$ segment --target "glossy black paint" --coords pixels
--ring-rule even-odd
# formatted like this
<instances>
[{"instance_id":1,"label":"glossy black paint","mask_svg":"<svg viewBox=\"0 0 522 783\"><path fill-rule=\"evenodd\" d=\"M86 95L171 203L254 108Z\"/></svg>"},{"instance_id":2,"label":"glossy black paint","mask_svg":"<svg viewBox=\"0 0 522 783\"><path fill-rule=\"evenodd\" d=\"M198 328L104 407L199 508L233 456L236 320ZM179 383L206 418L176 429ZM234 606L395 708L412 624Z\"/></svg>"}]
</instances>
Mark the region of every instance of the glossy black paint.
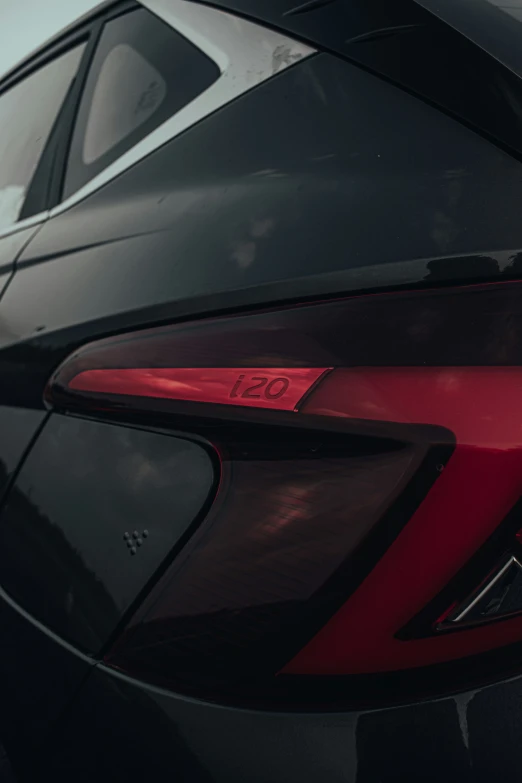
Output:
<instances>
[{"instance_id":1,"label":"glossy black paint","mask_svg":"<svg viewBox=\"0 0 522 783\"><path fill-rule=\"evenodd\" d=\"M270 22L328 50L280 75L170 143L83 202L42 226L0 240L0 285L11 281L0 304L0 471L11 477L44 418L42 393L50 374L73 348L96 337L161 322L268 303L404 286L520 277L522 263L521 170L519 161L482 136L389 83L396 82L415 92L409 76L379 66L382 50L370 40L378 29L403 26L398 41L425 24L423 11L406 2L372 3L230 0L226 7ZM367 710L346 700L331 711L269 712L200 702L131 682L100 666L89 676L95 662L67 646L0 593L1 669L0 735L24 780L141 781L300 782L453 781L519 780L522 775L522 752L520 748L522 678L439 700ZM74 463L75 441L68 439L42 492L47 504ZM101 438L89 464L97 489L103 486L104 445ZM20 487L36 462L48 461L44 438L21 472ZM80 496L97 505L89 482L75 478ZM64 524L66 508L55 508L52 519ZM112 520L100 512L89 517L110 527ZM63 427L102 427L69 421ZM333 52L357 62L362 68L334 57ZM45 521L32 515L36 534ZM15 276L10 279L14 260L21 252ZM140 590L130 588L127 603Z\"/></svg>"},{"instance_id":2,"label":"glossy black paint","mask_svg":"<svg viewBox=\"0 0 522 783\"><path fill-rule=\"evenodd\" d=\"M0 626L2 630L2 642L0 646L1 695L0 716L0 736L7 753L19 776L31 781L42 779L46 754L52 727L86 678L94 663L54 638L24 613L0 589Z\"/></svg>"},{"instance_id":3,"label":"glossy black paint","mask_svg":"<svg viewBox=\"0 0 522 783\"><path fill-rule=\"evenodd\" d=\"M0 429L1 433L0 444L0 501L18 465L47 416L44 412L28 409L0 406Z\"/></svg>"},{"instance_id":4,"label":"glossy black paint","mask_svg":"<svg viewBox=\"0 0 522 783\"><path fill-rule=\"evenodd\" d=\"M314 0L303 3L299 0L271 0L261 3L256 0L217 0L219 6L283 29L310 42L321 50L329 50L374 73L443 111L522 159L521 125L522 74L520 9L516 11L515 0L500 11L496 0L396 0L392 3L381 0Z\"/></svg>"},{"instance_id":5,"label":"glossy black paint","mask_svg":"<svg viewBox=\"0 0 522 783\"><path fill-rule=\"evenodd\" d=\"M48 766L57 780L70 780L71 771L81 783L97 781L139 781L146 777L159 783L176 778L184 782L243 783L244 779L258 783L291 783L333 781L347 783L441 783L489 783L495 776L514 783L522 774L522 752L518 738L522 728L520 708L522 678L439 700L378 710L352 709L336 712L271 712L220 706L188 699L143 686L99 668L92 675L57 732L55 756Z\"/></svg>"},{"instance_id":6,"label":"glossy black paint","mask_svg":"<svg viewBox=\"0 0 522 783\"><path fill-rule=\"evenodd\" d=\"M84 677L86 670L79 655L71 655L62 646L55 648L48 636L41 633L23 617L0 590L0 624L2 635L0 647L0 670L3 674L1 684L0 731L1 742L8 746L11 757L21 762L27 758L27 735L31 736L35 747L43 740L53 722L60 714L65 704ZM22 459L43 425L47 415L44 411L0 406L0 500L2 499ZM0 781L3 769L0 764Z\"/></svg>"},{"instance_id":7,"label":"glossy black paint","mask_svg":"<svg viewBox=\"0 0 522 783\"><path fill-rule=\"evenodd\" d=\"M505 64L518 75L522 77L522 52L520 44L522 33L522 5L520 0L509 0L503 3L496 0L475 0L471 4L465 0L414 0L421 6L467 36L496 58Z\"/></svg>"},{"instance_id":8,"label":"glossy black paint","mask_svg":"<svg viewBox=\"0 0 522 783\"><path fill-rule=\"evenodd\" d=\"M0 298L7 287L13 272L16 259L41 227L39 226L34 226L28 228L19 230L0 238ZM1 312L0 315L0 332L4 328L1 324Z\"/></svg>"},{"instance_id":9,"label":"glossy black paint","mask_svg":"<svg viewBox=\"0 0 522 783\"><path fill-rule=\"evenodd\" d=\"M283 73L174 140L81 203L46 223L18 261L17 273L3 297L0 364L4 379L0 400L12 399L9 376L26 379L26 404L39 405L44 385L55 366L80 342L131 327L262 302L420 282L425 283L518 276L522 230L518 207L522 191L521 164L463 127L393 87L330 55L319 55Z\"/></svg>"},{"instance_id":10,"label":"glossy black paint","mask_svg":"<svg viewBox=\"0 0 522 783\"><path fill-rule=\"evenodd\" d=\"M97 653L108 640L120 621L206 505L215 482L214 468L211 458L201 446L189 441L135 429L53 415L44 428L23 467L6 501L0 526L0 559L1 587L23 608L62 638L90 653Z\"/></svg>"}]
</instances>

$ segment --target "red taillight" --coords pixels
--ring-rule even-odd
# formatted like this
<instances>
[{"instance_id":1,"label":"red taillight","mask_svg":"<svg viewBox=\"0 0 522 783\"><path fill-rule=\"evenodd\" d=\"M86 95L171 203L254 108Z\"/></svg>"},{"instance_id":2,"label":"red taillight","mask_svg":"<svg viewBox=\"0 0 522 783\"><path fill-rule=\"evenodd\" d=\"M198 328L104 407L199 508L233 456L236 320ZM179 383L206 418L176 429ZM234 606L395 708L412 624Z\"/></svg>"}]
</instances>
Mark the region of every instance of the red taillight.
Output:
<instances>
[{"instance_id":1,"label":"red taillight","mask_svg":"<svg viewBox=\"0 0 522 783\"><path fill-rule=\"evenodd\" d=\"M290 411L295 410L303 397L325 372L327 368L233 368L185 368L153 367L149 368L136 368L84 370L70 380L68 388L73 391L199 402L232 405Z\"/></svg>"},{"instance_id":2,"label":"red taillight","mask_svg":"<svg viewBox=\"0 0 522 783\"><path fill-rule=\"evenodd\" d=\"M522 602L515 598L519 552L512 511L522 494L522 286L514 284L360 297L153 329L96 342L78 351L57 371L48 388L47 400L59 407L155 418L184 432L206 437L221 456L223 476L215 504L106 660L131 672L183 682L218 682L269 677L279 671L288 674L357 674L409 669L460 659L522 639Z\"/></svg>"},{"instance_id":3,"label":"red taillight","mask_svg":"<svg viewBox=\"0 0 522 783\"><path fill-rule=\"evenodd\" d=\"M456 437L456 450L437 483L413 516L403 534L381 560L359 589L324 629L286 668L287 673L346 673L393 670L429 664L487 650L494 646L516 640L522 631L522 618L496 628L477 628L466 633L405 641L396 638L396 633L434 597L493 533L522 495L522 368L512 367L421 367L342 370L336 384L327 381L305 408L305 412L391 421L437 423L450 429ZM379 622L368 622L368 603L379 605Z\"/></svg>"}]
</instances>

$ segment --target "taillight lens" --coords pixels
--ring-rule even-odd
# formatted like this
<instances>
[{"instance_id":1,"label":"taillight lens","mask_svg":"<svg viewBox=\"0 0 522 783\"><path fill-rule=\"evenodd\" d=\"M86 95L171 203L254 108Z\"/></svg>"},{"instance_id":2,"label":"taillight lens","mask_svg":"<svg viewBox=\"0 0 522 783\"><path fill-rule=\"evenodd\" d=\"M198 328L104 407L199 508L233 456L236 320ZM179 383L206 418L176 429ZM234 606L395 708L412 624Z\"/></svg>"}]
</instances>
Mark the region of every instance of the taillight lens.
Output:
<instances>
[{"instance_id":1,"label":"taillight lens","mask_svg":"<svg viewBox=\"0 0 522 783\"><path fill-rule=\"evenodd\" d=\"M296 409L299 402L315 383L327 372L326 368L298 368L294 367L281 369L269 367L248 368L242 367L188 368L152 367L148 368L96 369L82 371L70 380L69 389L73 391L152 398L201 402L291 411Z\"/></svg>"},{"instance_id":2,"label":"taillight lens","mask_svg":"<svg viewBox=\"0 0 522 783\"><path fill-rule=\"evenodd\" d=\"M522 600L516 593L519 554L517 504L522 494L522 285L504 284L362 297L283 308L152 329L96 342L79 350L56 372L46 392L49 403L62 408L143 417L205 437L222 458L222 480L213 508L124 632L106 661L130 672L179 683L265 680L275 674L363 674L416 668L459 659L522 640ZM482 588L472 622L454 622ZM481 584L498 573L487 601ZM500 594L502 585L511 591L509 599Z\"/></svg>"}]
</instances>

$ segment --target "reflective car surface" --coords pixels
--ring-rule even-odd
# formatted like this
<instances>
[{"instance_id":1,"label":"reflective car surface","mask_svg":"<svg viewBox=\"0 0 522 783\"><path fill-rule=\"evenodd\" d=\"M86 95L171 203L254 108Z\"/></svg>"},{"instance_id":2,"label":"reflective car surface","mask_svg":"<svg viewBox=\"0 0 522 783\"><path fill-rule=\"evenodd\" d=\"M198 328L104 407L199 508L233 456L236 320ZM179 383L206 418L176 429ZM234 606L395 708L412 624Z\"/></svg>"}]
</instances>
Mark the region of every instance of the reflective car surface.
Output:
<instances>
[{"instance_id":1,"label":"reflective car surface","mask_svg":"<svg viewBox=\"0 0 522 783\"><path fill-rule=\"evenodd\" d=\"M359 783L521 780L522 521L522 4L475 0L308 0L225 0L207 4L190 0L103 2L4 76L0 89L0 780L150 781Z\"/></svg>"}]
</instances>

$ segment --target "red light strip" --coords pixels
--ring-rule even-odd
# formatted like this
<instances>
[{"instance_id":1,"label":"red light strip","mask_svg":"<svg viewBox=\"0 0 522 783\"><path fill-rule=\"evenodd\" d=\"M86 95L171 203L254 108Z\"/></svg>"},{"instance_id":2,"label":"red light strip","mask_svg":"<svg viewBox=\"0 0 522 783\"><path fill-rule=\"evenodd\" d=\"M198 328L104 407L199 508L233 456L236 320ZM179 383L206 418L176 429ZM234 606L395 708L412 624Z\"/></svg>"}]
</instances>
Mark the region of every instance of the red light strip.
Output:
<instances>
[{"instance_id":1,"label":"red light strip","mask_svg":"<svg viewBox=\"0 0 522 783\"><path fill-rule=\"evenodd\" d=\"M75 376L68 384L70 390L88 393L109 394L242 406L290 411L296 410L299 402L312 387L330 368L244 368L138 368L86 370Z\"/></svg>"},{"instance_id":2,"label":"red light strip","mask_svg":"<svg viewBox=\"0 0 522 783\"><path fill-rule=\"evenodd\" d=\"M445 636L400 642L394 635L443 588L495 529L522 494L522 368L486 368L382 368L340 369L330 374L304 403L301 413L398 422L436 424L452 429L457 439L456 450L426 498L390 548L354 594L318 634L284 669L284 673L333 674L372 672L414 667L485 651L521 639L522 617Z\"/></svg>"}]
</instances>

